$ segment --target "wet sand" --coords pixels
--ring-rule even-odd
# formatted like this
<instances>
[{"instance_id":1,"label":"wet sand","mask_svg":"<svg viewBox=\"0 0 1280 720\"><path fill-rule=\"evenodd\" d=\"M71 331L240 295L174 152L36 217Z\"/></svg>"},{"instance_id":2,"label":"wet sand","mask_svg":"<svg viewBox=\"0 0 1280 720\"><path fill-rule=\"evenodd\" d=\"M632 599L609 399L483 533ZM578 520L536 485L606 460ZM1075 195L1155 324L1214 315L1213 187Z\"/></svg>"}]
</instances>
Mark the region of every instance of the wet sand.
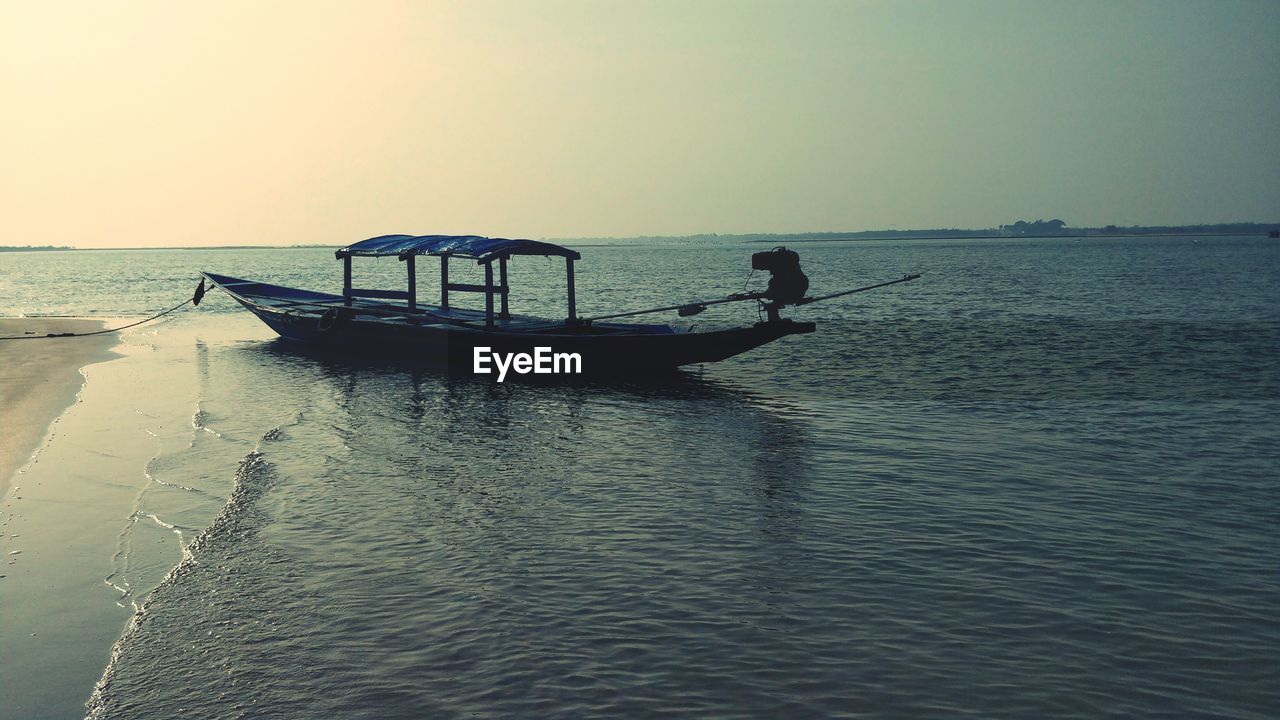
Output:
<instances>
[{"instance_id":1,"label":"wet sand","mask_svg":"<svg viewBox=\"0 0 1280 720\"><path fill-rule=\"evenodd\" d=\"M112 592L102 582L111 572L111 556L122 512L134 490L120 490L108 455L93 443L94 435L120 421L100 412L91 418L78 418L84 398L100 389L86 379L119 355L111 351L118 341L117 333L99 336L0 341L0 481L4 487L0 508L0 603L5 612L0 627L0 718L83 718L83 703L129 612L111 602ZM104 328L102 321L60 318L0 318L0 336L93 331Z\"/></svg>"},{"instance_id":2,"label":"wet sand","mask_svg":"<svg viewBox=\"0 0 1280 720\"><path fill-rule=\"evenodd\" d=\"M220 512L232 488L237 467L259 436L256 420L246 420L254 429L247 442L202 429L197 422L202 388L208 374L203 337L218 337L208 317L195 322L171 320L160 325L92 338L0 341L0 359L11 394L33 404L20 412L6 403L0 416L24 430L37 454L18 458L0 509L0 717L78 720L86 715L86 702L111 661L113 647L129 623L135 621L147 596L184 557L184 547ZM171 469L172 458L189 453L198 456L167 484L155 480ZM248 325L254 319L231 317L235 339L271 332ZM98 324L64 325L60 322L42 331L93 330ZM94 353L80 343L95 344L105 338ZM206 478L201 493L189 488ZM238 437L235 423L225 428Z\"/></svg>"},{"instance_id":3,"label":"wet sand","mask_svg":"<svg viewBox=\"0 0 1280 720\"><path fill-rule=\"evenodd\" d=\"M14 474L27 463L44 438L55 419L74 402L83 384L82 367L111 358L110 348L117 342L114 333L88 337L29 340L0 340L0 497L12 487ZM0 318L0 336L44 335L48 333L89 332L102 329L103 323L97 320L58 318Z\"/></svg>"}]
</instances>

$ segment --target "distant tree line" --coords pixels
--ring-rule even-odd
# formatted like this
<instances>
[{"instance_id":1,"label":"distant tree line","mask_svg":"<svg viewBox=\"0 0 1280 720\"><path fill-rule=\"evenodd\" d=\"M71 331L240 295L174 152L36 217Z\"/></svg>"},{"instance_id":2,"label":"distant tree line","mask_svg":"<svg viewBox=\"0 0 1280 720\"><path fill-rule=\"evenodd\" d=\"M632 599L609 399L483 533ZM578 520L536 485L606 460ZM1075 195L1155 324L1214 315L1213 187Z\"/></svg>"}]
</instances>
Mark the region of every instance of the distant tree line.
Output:
<instances>
[{"instance_id":1,"label":"distant tree line","mask_svg":"<svg viewBox=\"0 0 1280 720\"><path fill-rule=\"evenodd\" d=\"M1039 220L1029 223L1023 220L1019 220L1010 225L1001 225L1000 230L1000 235L1019 236L1043 236L1062 235L1066 225L1065 221L1059 219L1047 220Z\"/></svg>"},{"instance_id":2,"label":"distant tree line","mask_svg":"<svg viewBox=\"0 0 1280 720\"><path fill-rule=\"evenodd\" d=\"M1280 230L1280 223L1237 223L1167 226L1138 226L1070 227L1061 219L1041 220L1031 222L1020 220L997 228L975 229L942 228L901 230L895 229L846 232L821 232L774 234L705 234L676 236L550 238L551 240L570 244L597 241L625 243L647 243L658 242L688 244L707 244L726 241L772 243L852 240L929 238L948 239L1008 237L1061 237L1147 235L1266 235L1273 230Z\"/></svg>"},{"instance_id":3,"label":"distant tree line","mask_svg":"<svg viewBox=\"0 0 1280 720\"><path fill-rule=\"evenodd\" d=\"M36 251L66 251L75 249L69 246L57 246L46 245L42 246L0 246L0 252Z\"/></svg>"},{"instance_id":4,"label":"distant tree line","mask_svg":"<svg viewBox=\"0 0 1280 720\"><path fill-rule=\"evenodd\" d=\"M1101 227L1068 227L1064 221L1058 219L1029 222L1021 220L1009 225L1003 225L998 229L1001 236L1066 236L1070 237L1087 236L1132 235L1179 235L1212 234L1228 235L1265 234L1280 228L1280 224L1268 223L1233 223L1166 226L1125 226L1109 225Z\"/></svg>"},{"instance_id":5,"label":"distant tree line","mask_svg":"<svg viewBox=\"0 0 1280 720\"><path fill-rule=\"evenodd\" d=\"M1280 229L1280 223L1249 223L1240 223L1207 224L1172 226L1123 226L1109 225L1099 228L1090 228L1068 229L1073 233L1078 231L1083 235L1170 235L1191 234L1247 235L1264 234Z\"/></svg>"}]
</instances>

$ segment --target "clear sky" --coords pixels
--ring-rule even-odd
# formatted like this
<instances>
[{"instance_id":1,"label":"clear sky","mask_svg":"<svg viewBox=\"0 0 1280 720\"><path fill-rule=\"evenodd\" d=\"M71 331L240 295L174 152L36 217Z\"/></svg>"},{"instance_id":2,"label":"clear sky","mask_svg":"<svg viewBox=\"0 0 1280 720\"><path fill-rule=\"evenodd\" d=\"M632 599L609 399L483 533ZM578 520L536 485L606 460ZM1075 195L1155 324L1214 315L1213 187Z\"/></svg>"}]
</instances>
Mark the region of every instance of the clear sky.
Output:
<instances>
[{"instance_id":1,"label":"clear sky","mask_svg":"<svg viewBox=\"0 0 1280 720\"><path fill-rule=\"evenodd\" d=\"M99 246L342 243L391 232L559 237L997 226L1017 219L1060 218L1076 226L1280 220L1280 3L1275 0L944 0L929 2L652 0L270 1L0 2L0 243Z\"/></svg>"}]
</instances>

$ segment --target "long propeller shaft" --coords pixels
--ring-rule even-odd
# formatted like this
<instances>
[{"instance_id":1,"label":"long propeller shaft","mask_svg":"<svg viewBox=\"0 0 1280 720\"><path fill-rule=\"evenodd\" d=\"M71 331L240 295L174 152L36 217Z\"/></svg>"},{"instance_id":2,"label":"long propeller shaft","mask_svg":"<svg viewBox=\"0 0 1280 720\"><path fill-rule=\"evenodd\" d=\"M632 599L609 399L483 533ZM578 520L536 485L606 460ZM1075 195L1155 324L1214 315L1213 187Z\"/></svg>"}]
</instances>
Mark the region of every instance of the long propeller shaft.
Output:
<instances>
[{"instance_id":1,"label":"long propeller shaft","mask_svg":"<svg viewBox=\"0 0 1280 720\"><path fill-rule=\"evenodd\" d=\"M914 280L920 278L921 274L913 274L911 275L905 275L901 278L876 284L822 296L807 298L803 298L794 304L798 306L842 296L865 291Z\"/></svg>"},{"instance_id":2,"label":"long propeller shaft","mask_svg":"<svg viewBox=\"0 0 1280 720\"><path fill-rule=\"evenodd\" d=\"M767 299L766 293L740 293L721 299L706 301L697 301L681 304L583 318L581 322L588 322L675 310L682 316L698 314L711 305L733 302ZM921 274L912 274L893 280L822 296L803 298L793 304L798 306L906 282L920 278Z\"/></svg>"}]
</instances>

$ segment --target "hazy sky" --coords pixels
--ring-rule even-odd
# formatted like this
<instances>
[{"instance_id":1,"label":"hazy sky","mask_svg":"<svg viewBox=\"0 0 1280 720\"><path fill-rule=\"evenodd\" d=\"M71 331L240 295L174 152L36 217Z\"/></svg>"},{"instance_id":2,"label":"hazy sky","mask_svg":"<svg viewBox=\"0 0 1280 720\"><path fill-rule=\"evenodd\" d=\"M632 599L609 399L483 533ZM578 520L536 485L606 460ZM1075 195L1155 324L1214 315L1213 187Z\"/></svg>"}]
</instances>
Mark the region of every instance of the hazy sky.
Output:
<instances>
[{"instance_id":1,"label":"hazy sky","mask_svg":"<svg viewBox=\"0 0 1280 720\"><path fill-rule=\"evenodd\" d=\"M553 237L997 226L1018 219L1061 218L1076 226L1280 220L1280 2L1269 0L829 2L615 1L403 2L375 1L40 2L0 0L0 244L69 244L79 246L342 243L391 232Z\"/></svg>"}]
</instances>

